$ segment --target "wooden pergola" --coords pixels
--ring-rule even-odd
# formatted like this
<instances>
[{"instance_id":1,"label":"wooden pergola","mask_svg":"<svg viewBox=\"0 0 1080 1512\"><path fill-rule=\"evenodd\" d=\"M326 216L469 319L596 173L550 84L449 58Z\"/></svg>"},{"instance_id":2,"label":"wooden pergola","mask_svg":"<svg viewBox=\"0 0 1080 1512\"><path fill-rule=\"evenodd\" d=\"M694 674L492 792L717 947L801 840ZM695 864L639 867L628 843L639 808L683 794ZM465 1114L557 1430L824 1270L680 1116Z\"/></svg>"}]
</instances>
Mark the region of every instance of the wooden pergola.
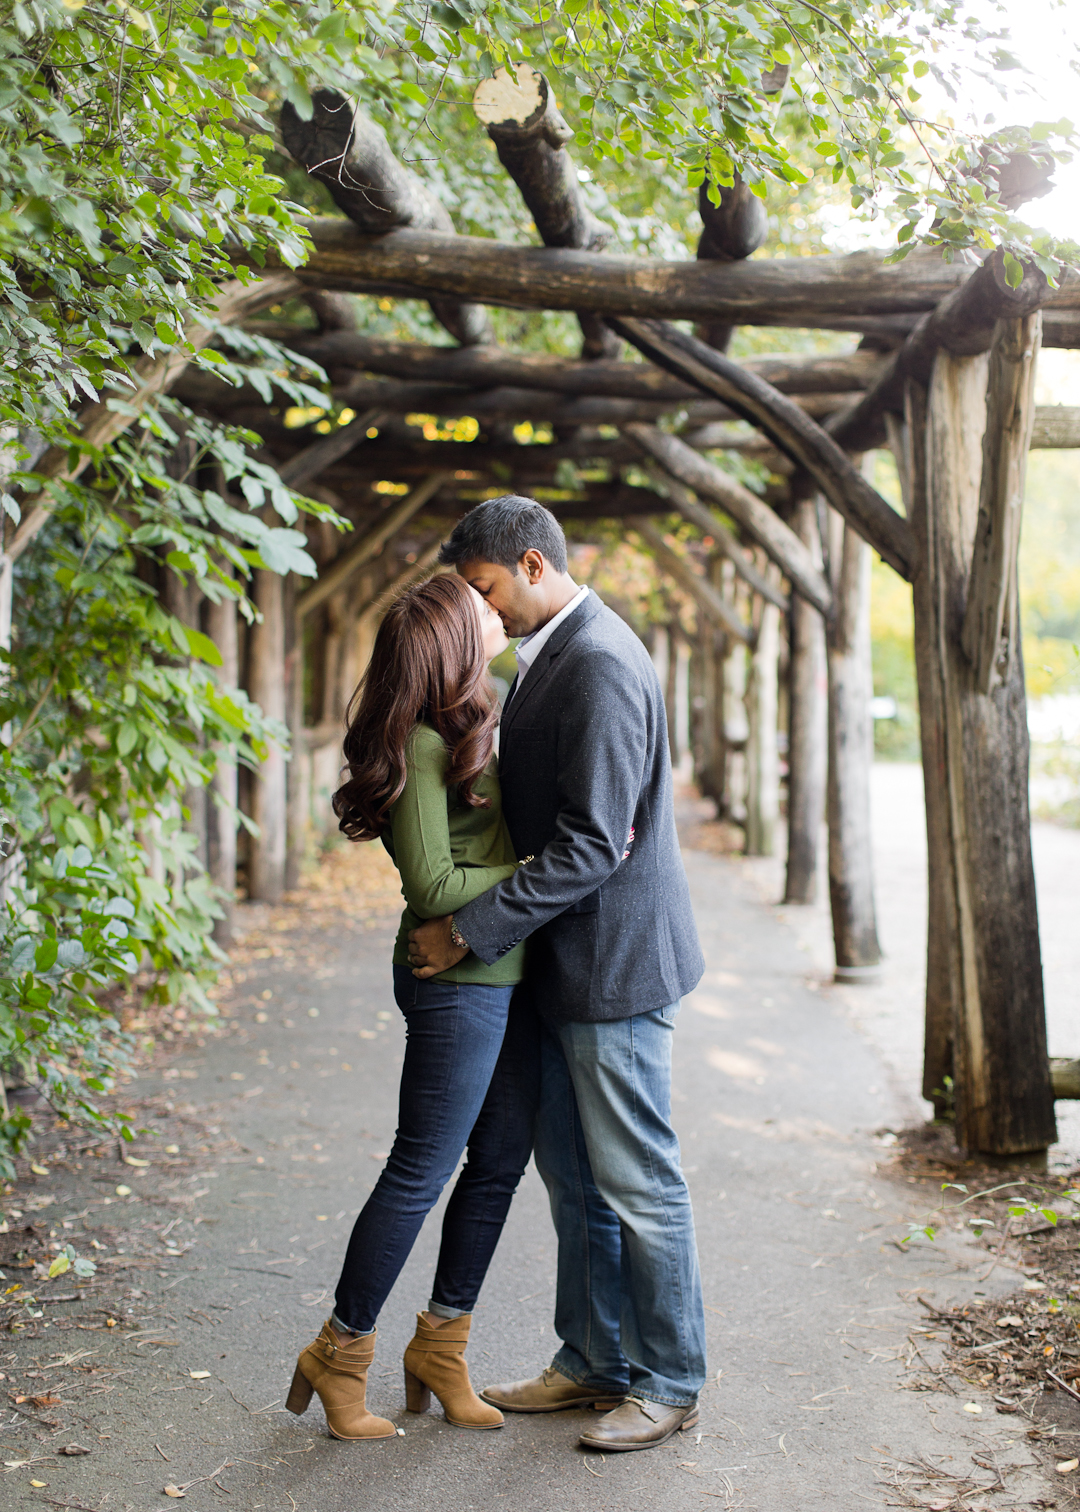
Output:
<instances>
[{"instance_id":1,"label":"wooden pergola","mask_svg":"<svg viewBox=\"0 0 1080 1512\"><path fill-rule=\"evenodd\" d=\"M544 80L523 66L479 89L475 107L533 218L543 247L456 236L446 210L392 151L376 123L324 91L309 123L285 106L281 129L291 155L326 185L344 216L311 219L312 255L299 270L274 269L236 304L238 321L293 294L304 296L319 325L256 323L328 374L336 422L290 428L280 405L181 365L154 378L198 409L257 430L283 479L332 505L355 526L352 535L309 525L316 581L257 572L254 590L262 621L246 632L231 607L176 599L174 607L214 637L225 660L221 672L292 728L294 759L275 754L240 780L240 802L259 828L244 857L248 896L273 900L295 882L311 824L312 789L334 781L344 702L363 669L383 595L429 567L451 521L492 491L538 495L565 522L622 521L694 607L689 684L694 769L704 792L731 807L735 766L742 765L748 848L769 850L778 812L778 696L784 698L788 736L788 902L812 898L823 814L828 814L828 866L838 977L856 981L879 967L869 829L870 708L869 573L871 549L912 586L928 834L930 896L924 1094L941 1107L951 1076L960 1144L1000 1157L1044 1149L1056 1137L1027 805L1028 744L1017 596L1017 552L1027 449L1080 445L1080 410L1035 409L1033 384L1039 346L1080 346L1080 279L1069 273L1055 290L1032 268L1010 289L999 252L979 262L918 251L896 266L876 254L747 260L765 237L764 208L741 184L699 201L704 228L695 261L661 261L606 254L607 231L585 206L562 119ZM516 353L494 343L486 306L576 311L583 336L579 360ZM455 346L378 341L359 332L344 293L427 300ZM731 359L725 349L737 324L858 332L859 349L846 356ZM213 878L230 892L236 883L236 833L227 808L206 802L200 822ZM898 461L905 511L900 514L871 486L862 456L887 445ZM774 480L763 497L742 485L712 454L735 451L767 462ZM693 545L679 545L658 522L677 515L695 529ZM745 697L749 734L732 739L731 706ZM236 801L238 776L220 772L219 798ZM551 439L521 439L524 421ZM685 630L672 626L669 666Z\"/></svg>"}]
</instances>

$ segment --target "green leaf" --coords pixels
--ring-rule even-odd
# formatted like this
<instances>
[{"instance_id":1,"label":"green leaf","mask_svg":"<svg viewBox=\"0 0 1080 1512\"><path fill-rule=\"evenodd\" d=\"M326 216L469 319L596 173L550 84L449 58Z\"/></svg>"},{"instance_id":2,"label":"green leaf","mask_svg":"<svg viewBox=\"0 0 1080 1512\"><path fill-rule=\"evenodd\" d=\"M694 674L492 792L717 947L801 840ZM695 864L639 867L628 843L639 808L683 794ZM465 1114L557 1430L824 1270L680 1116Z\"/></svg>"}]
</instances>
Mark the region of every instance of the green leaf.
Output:
<instances>
[{"instance_id":1,"label":"green leaf","mask_svg":"<svg viewBox=\"0 0 1080 1512\"><path fill-rule=\"evenodd\" d=\"M210 638L201 632L188 626L183 626L190 654L203 662L213 666L221 666L223 662L222 656L218 648Z\"/></svg>"},{"instance_id":2,"label":"green leaf","mask_svg":"<svg viewBox=\"0 0 1080 1512\"><path fill-rule=\"evenodd\" d=\"M129 754L138 741L140 733L138 725L133 720L125 719L121 724L116 741L116 748L119 755L123 757Z\"/></svg>"},{"instance_id":3,"label":"green leaf","mask_svg":"<svg viewBox=\"0 0 1080 1512\"><path fill-rule=\"evenodd\" d=\"M1023 282L1025 271L1023 265L1011 251L1005 251L1003 260L1006 282L1009 287L1014 289L1019 287Z\"/></svg>"},{"instance_id":4,"label":"green leaf","mask_svg":"<svg viewBox=\"0 0 1080 1512\"><path fill-rule=\"evenodd\" d=\"M55 964L58 953L58 942L55 936L49 936L38 946L35 952L35 967L37 971L42 972L48 971Z\"/></svg>"}]
</instances>

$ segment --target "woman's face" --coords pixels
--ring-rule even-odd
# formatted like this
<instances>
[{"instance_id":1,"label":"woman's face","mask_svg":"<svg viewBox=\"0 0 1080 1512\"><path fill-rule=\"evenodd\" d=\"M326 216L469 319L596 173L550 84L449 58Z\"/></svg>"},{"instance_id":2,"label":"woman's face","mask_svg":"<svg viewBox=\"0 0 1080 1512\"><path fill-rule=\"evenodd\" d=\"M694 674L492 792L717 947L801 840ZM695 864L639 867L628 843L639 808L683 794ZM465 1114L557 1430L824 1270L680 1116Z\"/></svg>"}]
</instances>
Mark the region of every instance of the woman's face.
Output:
<instances>
[{"instance_id":1,"label":"woman's face","mask_svg":"<svg viewBox=\"0 0 1080 1512\"><path fill-rule=\"evenodd\" d=\"M509 643L500 615L470 586L468 590L479 618L485 659L489 662L505 650Z\"/></svg>"}]
</instances>

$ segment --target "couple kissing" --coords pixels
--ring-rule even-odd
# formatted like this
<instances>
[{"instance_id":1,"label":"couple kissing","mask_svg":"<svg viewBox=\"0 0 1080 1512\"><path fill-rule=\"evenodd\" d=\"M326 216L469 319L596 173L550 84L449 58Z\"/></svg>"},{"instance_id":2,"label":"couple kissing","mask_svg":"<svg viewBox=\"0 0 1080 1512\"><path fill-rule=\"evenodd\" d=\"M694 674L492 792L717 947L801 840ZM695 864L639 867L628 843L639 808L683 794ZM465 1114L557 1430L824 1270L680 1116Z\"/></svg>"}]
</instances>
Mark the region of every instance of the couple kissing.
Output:
<instances>
[{"instance_id":1,"label":"couple kissing","mask_svg":"<svg viewBox=\"0 0 1080 1512\"><path fill-rule=\"evenodd\" d=\"M330 1318L299 1358L286 1406L301 1414L317 1392L332 1436L347 1440L392 1437L396 1426L366 1407L366 1378L375 1354L377 1318L431 1209L466 1154L447 1206L431 1296L404 1355L406 1407L422 1413L435 1393L451 1425L498 1429L505 1414L598 1409L578 1441L589 1450L624 1451L653 1448L697 1422L697 1398L705 1378L704 1314L691 1206L669 1113L672 1040L680 998L699 982L703 964L676 835L665 707L654 666L636 634L593 593L570 579L563 531L549 511L533 500L508 495L482 503L460 521L439 555L448 572L408 588L391 602L377 633L370 664L350 704L344 753L349 775L332 800L342 831L353 841L381 839L400 873L406 905L393 956L393 991L407 1028L397 1132L386 1166L352 1229ZM465 1357L472 1315L514 1194L531 1155L547 1189L559 1247L554 1325L562 1347L534 1379L473 1390ZM508 644L515 637L518 672L502 710L498 764L493 751L500 712L487 666Z\"/></svg>"}]
</instances>

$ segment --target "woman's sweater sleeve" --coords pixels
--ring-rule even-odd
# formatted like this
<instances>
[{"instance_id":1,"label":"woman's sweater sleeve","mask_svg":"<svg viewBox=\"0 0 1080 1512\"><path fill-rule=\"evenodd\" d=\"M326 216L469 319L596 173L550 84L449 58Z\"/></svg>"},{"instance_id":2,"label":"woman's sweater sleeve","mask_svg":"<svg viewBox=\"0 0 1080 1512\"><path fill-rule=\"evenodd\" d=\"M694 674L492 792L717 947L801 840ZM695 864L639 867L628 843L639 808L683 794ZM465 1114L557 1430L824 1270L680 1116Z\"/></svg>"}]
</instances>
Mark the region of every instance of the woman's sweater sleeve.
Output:
<instances>
[{"instance_id":1,"label":"woman's sweater sleeve","mask_svg":"<svg viewBox=\"0 0 1080 1512\"><path fill-rule=\"evenodd\" d=\"M411 740L407 756L406 786L391 810L391 827L395 861L401 877L403 893L411 909L423 919L448 915L515 873L516 865L482 866L455 865L451 849L445 776L449 757L443 742L434 732L421 728Z\"/></svg>"}]
</instances>

